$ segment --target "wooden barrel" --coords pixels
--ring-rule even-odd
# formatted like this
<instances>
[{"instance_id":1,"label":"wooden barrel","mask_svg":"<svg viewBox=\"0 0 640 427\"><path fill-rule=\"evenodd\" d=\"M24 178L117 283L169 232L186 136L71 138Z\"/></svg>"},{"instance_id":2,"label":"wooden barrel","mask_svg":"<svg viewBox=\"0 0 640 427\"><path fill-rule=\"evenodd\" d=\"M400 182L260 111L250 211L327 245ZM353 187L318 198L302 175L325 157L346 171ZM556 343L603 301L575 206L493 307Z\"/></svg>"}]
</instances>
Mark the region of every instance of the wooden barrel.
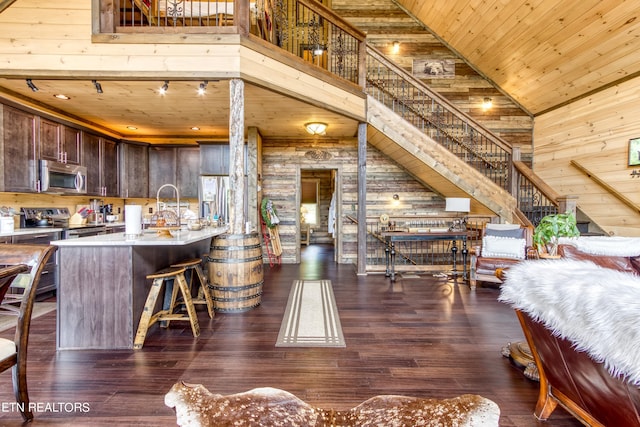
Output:
<instances>
[{"instance_id":1,"label":"wooden barrel","mask_svg":"<svg viewBox=\"0 0 640 427\"><path fill-rule=\"evenodd\" d=\"M210 254L208 258L209 282L212 289L212 297L215 310L221 312L243 312L254 308L260 305L263 285L263 264L262 249L257 232L249 234L225 234L215 237L211 246Z\"/></svg>"}]
</instances>

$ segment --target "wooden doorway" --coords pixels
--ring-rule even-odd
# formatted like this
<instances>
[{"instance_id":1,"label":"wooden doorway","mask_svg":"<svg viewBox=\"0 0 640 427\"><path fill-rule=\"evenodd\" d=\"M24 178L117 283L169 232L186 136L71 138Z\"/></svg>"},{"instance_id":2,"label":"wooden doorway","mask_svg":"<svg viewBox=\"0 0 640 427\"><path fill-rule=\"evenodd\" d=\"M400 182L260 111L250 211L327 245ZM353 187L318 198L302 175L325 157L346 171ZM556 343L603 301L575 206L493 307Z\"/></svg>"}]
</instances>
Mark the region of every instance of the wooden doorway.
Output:
<instances>
[{"instance_id":1,"label":"wooden doorway","mask_svg":"<svg viewBox=\"0 0 640 427\"><path fill-rule=\"evenodd\" d=\"M339 191L339 170L328 168L300 168L298 191L298 232L299 243L298 248L303 245L324 244L333 245L336 249L340 247L339 238L339 202L340 198Z\"/></svg>"}]
</instances>

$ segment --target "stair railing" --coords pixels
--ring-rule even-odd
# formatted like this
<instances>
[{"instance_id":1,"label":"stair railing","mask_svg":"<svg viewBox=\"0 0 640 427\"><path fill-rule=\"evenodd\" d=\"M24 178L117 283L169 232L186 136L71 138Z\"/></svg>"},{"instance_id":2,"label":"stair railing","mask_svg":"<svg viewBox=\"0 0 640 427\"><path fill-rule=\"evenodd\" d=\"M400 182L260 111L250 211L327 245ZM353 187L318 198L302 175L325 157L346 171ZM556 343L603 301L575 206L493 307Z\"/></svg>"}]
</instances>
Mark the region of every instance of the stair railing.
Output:
<instances>
[{"instance_id":1,"label":"stair railing","mask_svg":"<svg viewBox=\"0 0 640 427\"><path fill-rule=\"evenodd\" d=\"M449 150L503 189L509 191L511 183L511 148L509 144L498 137L478 122L458 109L454 105L403 69L387 59L375 48L367 45L366 78L366 92L441 145Z\"/></svg>"}]
</instances>

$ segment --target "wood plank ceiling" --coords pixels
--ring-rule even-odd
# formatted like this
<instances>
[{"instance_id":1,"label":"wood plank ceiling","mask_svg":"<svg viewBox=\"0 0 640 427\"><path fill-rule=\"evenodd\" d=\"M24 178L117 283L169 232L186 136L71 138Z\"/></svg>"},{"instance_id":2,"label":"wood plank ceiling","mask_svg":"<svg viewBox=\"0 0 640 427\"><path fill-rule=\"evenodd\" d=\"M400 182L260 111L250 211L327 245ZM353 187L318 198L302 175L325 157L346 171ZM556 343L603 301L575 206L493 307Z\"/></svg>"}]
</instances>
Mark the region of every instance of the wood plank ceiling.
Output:
<instances>
[{"instance_id":1,"label":"wood plank ceiling","mask_svg":"<svg viewBox=\"0 0 640 427\"><path fill-rule=\"evenodd\" d=\"M637 1L565 0L533 0L525 1L483 0L430 1L416 0L396 0L399 4L460 55L479 72L487 77L519 104L531 113L537 115L621 81L640 75L640 6Z\"/></svg>"}]
</instances>

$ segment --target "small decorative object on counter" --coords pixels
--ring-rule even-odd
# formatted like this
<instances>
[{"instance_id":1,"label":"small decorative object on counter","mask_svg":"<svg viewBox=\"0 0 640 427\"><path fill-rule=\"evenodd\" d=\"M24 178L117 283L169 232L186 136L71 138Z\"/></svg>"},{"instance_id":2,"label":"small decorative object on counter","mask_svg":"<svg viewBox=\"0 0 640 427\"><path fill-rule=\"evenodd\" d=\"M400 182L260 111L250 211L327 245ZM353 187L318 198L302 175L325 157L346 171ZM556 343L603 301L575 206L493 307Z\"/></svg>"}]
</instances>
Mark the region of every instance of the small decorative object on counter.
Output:
<instances>
[{"instance_id":1,"label":"small decorative object on counter","mask_svg":"<svg viewBox=\"0 0 640 427\"><path fill-rule=\"evenodd\" d=\"M180 229L180 225L178 217L176 213L172 211L168 210L157 211L152 217L151 220L150 229L156 230L159 237L163 237L172 238L171 231Z\"/></svg>"}]
</instances>

